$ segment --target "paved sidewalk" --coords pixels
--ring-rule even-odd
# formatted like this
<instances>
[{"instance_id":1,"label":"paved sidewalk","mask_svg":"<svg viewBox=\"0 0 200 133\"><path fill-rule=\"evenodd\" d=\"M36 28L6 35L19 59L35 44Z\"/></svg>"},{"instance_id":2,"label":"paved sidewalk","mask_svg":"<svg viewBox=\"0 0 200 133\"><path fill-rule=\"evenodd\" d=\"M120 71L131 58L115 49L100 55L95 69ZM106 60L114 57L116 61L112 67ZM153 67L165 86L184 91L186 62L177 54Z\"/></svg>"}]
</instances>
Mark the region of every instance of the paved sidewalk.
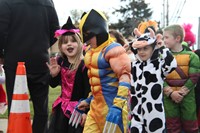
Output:
<instances>
[{"instance_id":1,"label":"paved sidewalk","mask_svg":"<svg viewBox=\"0 0 200 133\"><path fill-rule=\"evenodd\" d=\"M6 133L7 129L7 124L8 120L6 119L0 119L0 130L4 131L2 132L5 133Z\"/></svg>"}]
</instances>

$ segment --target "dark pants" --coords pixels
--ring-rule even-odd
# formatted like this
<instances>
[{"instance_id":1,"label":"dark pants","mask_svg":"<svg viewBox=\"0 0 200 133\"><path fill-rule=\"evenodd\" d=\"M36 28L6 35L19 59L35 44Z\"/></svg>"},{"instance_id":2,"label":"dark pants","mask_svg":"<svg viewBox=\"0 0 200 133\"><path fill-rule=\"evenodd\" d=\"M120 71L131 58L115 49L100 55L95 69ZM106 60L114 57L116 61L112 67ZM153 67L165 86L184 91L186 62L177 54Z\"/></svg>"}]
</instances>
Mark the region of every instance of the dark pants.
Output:
<instances>
[{"instance_id":1,"label":"dark pants","mask_svg":"<svg viewBox=\"0 0 200 133\"><path fill-rule=\"evenodd\" d=\"M28 74L27 75L27 79L28 87L32 102L33 102L34 114L32 127L33 133L46 133L47 131L48 113L48 101L49 83L49 72L44 72L46 73ZM10 112L11 104L13 91L15 79L16 72L5 68L6 80L6 86L8 102L8 115Z\"/></svg>"},{"instance_id":2,"label":"dark pants","mask_svg":"<svg viewBox=\"0 0 200 133\"><path fill-rule=\"evenodd\" d=\"M77 128L73 127L67 123L69 123L69 118L66 117L63 112L61 108L61 104L59 104L54 110L51 115L51 117L48 133L82 133L83 131L83 127L79 124Z\"/></svg>"}]
</instances>

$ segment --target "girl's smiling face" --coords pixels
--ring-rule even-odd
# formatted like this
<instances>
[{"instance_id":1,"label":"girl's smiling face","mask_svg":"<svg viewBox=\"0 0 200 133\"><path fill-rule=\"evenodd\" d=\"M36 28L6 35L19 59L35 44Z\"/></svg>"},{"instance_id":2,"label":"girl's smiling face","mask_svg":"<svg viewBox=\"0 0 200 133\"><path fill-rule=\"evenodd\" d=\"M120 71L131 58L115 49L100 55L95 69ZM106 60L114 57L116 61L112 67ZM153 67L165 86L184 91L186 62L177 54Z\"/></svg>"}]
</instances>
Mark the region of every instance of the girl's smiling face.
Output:
<instances>
[{"instance_id":1,"label":"girl's smiling face","mask_svg":"<svg viewBox=\"0 0 200 133\"><path fill-rule=\"evenodd\" d=\"M60 51L69 58L70 57L71 58L75 57L78 51L78 44L76 40L73 36L65 36L65 38L63 40L62 44L60 48Z\"/></svg>"},{"instance_id":2,"label":"girl's smiling face","mask_svg":"<svg viewBox=\"0 0 200 133\"><path fill-rule=\"evenodd\" d=\"M142 61L144 61L148 60L151 56L153 52L153 47L151 45L147 45L149 46L146 46L142 48L138 48L137 51L138 55Z\"/></svg>"}]
</instances>

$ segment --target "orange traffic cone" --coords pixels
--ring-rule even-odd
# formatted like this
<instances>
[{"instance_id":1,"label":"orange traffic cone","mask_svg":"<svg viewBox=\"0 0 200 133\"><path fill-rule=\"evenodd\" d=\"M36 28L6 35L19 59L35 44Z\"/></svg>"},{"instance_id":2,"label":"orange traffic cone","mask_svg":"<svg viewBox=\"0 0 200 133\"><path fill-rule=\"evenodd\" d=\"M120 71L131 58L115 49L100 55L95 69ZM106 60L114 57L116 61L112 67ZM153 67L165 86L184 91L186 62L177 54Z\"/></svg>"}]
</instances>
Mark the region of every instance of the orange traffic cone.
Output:
<instances>
[{"instance_id":1,"label":"orange traffic cone","mask_svg":"<svg viewBox=\"0 0 200 133\"><path fill-rule=\"evenodd\" d=\"M10 113L8 122L8 126L7 133L32 133L31 121L30 116L30 109L28 92L27 83L26 71L25 67L24 62L18 62L18 66L17 66L15 82L14 87L12 100Z\"/></svg>"}]
</instances>

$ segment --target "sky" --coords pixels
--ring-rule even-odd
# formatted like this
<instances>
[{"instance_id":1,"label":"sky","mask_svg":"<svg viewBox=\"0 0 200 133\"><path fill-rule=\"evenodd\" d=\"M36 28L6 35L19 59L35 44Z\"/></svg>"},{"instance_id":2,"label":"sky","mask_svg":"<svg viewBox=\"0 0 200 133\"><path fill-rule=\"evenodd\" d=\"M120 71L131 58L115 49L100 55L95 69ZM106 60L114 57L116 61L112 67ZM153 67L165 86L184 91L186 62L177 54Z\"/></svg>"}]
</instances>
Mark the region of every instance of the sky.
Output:
<instances>
[{"instance_id":1,"label":"sky","mask_svg":"<svg viewBox=\"0 0 200 133\"><path fill-rule=\"evenodd\" d=\"M66 20L70 14L70 10L72 10L79 9L87 12L88 11L92 9L92 8L96 9L110 13L112 12L114 7L119 7L120 3L120 0L109 0L109 4L108 2L107 4L108 0L70 0L70 3L69 0L53 0L55 5L61 25L65 23L66 21Z\"/></svg>"},{"instance_id":2,"label":"sky","mask_svg":"<svg viewBox=\"0 0 200 133\"><path fill-rule=\"evenodd\" d=\"M71 10L79 9L87 12L88 11L92 9L92 8L107 12L110 18L110 22L117 22L118 18L114 15L112 13L115 9L119 9L121 5L125 4L119 1L121 0L70 0L70 3L69 0L53 0L56 8L60 23L60 25L63 25L66 21L69 15ZM199 6L198 1L200 0L168 0L169 2L169 24L173 24L176 23L181 24L186 23L190 23L193 25L192 30L193 32L197 37L198 33L198 26L200 14ZM168 1L166 0L145 0L149 5L153 12L152 19L153 20L159 21L163 22L163 1ZM179 18L180 19L176 19L178 14Z\"/></svg>"}]
</instances>

